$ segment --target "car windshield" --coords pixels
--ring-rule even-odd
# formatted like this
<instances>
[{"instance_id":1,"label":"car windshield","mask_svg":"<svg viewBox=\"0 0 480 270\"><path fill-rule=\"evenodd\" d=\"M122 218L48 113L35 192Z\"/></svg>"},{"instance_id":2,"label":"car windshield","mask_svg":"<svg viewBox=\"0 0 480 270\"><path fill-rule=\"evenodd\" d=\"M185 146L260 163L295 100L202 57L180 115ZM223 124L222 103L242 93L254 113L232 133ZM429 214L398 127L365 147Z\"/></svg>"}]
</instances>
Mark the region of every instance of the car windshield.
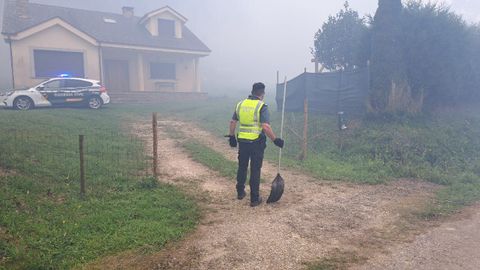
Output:
<instances>
[{"instance_id":1,"label":"car windshield","mask_svg":"<svg viewBox=\"0 0 480 270\"><path fill-rule=\"evenodd\" d=\"M52 79L48 79L41 82L41 83L35 86L35 88L42 86L45 86L43 85Z\"/></svg>"}]
</instances>

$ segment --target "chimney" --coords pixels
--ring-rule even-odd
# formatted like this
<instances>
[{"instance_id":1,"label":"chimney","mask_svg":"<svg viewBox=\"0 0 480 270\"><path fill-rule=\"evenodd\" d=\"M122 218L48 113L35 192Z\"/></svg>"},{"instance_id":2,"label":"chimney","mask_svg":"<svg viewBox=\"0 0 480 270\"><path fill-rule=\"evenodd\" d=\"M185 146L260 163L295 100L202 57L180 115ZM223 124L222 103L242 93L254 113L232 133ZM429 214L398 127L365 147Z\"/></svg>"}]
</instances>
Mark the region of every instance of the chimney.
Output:
<instances>
[{"instance_id":1,"label":"chimney","mask_svg":"<svg viewBox=\"0 0 480 270\"><path fill-rule=\"evenodd\" d=\"M122 10L123 16L125 16L127 18L132 18L134 15L134 7L132 7L125 6L121 8L123 9Z\"/></svg>"},{"instance_id":2,"label":"chimney","mask_svg":"<svg viewBox=\"0 0 480 270\"><path fill-rule=\"evenodd\" d=\"M15 0L15 3L16 13L19 18L25 19L29 17L28 14L28 8L29 0Z\"/></svg>"}]
</instances>

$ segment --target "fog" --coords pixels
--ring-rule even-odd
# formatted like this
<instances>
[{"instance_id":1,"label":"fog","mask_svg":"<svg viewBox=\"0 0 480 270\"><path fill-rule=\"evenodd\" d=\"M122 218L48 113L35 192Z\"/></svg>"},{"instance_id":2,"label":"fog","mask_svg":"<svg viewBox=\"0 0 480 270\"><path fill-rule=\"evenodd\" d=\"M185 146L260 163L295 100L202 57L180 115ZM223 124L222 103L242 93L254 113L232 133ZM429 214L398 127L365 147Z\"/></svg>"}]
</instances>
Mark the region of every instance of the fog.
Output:
<instances>
[{"instance_id":1,"label":"fog","mask_svg":"<svg viewBox=\"0 0 480 270\"><path fill-rule=\"evenodd\" d=\"M12 87L11 82L10 62L9 59L10 59L9 48L6 42L0 41L0 92L5 89L9 89ZM3 14L4 0L0 0L0 22L3 22Z\"/></svg>"},{"instance_id":2,"label":"fog","mask_svg":"<svg viewBox=\"0 0 480 270\"><path fill-rule=\"evenodd\" d=\"M212 50L212 54L201 60L203 87L205 91L230 93L249 88L253 81L264 81L270 86L274 85L276 78L276 71L279 70L282 77L286 75L290 78L299 74L305 69L313 71L310 49L313 45L313 36L330 14L334 14L342 8L344 1L310 0L295 1L277 0L168 0L32 0L32 2L120 13L122 6L135 6L135 14L140 17L147 12L166 5L170 6L188 18L187 26ZM470 21L480 21L480 0L450 0L445 2ZM350 6L362 15L375 13L378 0L350 0Z\"/></svg>"}]
</instances>

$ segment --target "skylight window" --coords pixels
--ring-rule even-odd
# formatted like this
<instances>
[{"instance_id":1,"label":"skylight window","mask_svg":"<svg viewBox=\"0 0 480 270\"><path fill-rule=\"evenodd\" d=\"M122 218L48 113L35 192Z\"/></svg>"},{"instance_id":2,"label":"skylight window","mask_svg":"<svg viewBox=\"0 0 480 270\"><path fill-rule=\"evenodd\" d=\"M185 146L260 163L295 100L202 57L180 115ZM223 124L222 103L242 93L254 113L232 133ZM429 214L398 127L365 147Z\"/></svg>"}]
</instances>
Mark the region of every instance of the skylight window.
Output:
<instances>
[{"instance_id":1,"label":"skylight window","mask_svg":"<svg viewBox=\"0 0 480 270\"><path fill-rule=\"evenodd\" d=\"M113 23L113 24L118 22L114 19L110 18L105 18L103 19L105 23Z\"/></svg>"}]
</instances>

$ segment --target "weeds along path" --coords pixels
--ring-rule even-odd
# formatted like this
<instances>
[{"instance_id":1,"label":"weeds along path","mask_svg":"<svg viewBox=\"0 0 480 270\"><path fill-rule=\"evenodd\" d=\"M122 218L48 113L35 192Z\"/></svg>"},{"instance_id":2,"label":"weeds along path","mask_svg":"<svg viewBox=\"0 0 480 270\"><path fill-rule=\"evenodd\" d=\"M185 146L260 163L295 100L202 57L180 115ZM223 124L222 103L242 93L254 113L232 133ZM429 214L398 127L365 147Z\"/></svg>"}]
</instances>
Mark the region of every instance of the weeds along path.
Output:
<instances>
[{"instance_id":1,"label":"weeds along path","mask_svg":"<svg viewBox=\"0 0 480 270\"><path fill-rule=\"evenodd\" d=\"M304 269L308 263L322 260L340 253L355 254L346 259L346 264L358 257L365 258L381 250L390 243L398 240L405 231L410 231L412 227L407 218L412 209L418 208L429 198L434 186L426 183L404 180L390 184L373 186L321 181L302 173L284 169L282 175L286 181L286 191L280 202L273 205L264 204L255 208L250 208L248 197L241 201L236 200L235 180L222 177L217 173L193 161L181 146L183 142L193 138L221 153L231 160L236 160L236 150L229 148L226 142L220 141L215 137L191 124L177 121L159 121L159 144L161 180L182 187L196 196L205 213L202 220L195 232L185 239L168 247L162 252L149 255L127 254L105 259L101 265L118 269ZM151 128L148 122L135 124L136 133L151 145ZM273 180L277 168L266 161L261 176L268 181ZM264 199L269 195L270 183L262 183L261 194Z\"/></svg>"}]
</instances>

